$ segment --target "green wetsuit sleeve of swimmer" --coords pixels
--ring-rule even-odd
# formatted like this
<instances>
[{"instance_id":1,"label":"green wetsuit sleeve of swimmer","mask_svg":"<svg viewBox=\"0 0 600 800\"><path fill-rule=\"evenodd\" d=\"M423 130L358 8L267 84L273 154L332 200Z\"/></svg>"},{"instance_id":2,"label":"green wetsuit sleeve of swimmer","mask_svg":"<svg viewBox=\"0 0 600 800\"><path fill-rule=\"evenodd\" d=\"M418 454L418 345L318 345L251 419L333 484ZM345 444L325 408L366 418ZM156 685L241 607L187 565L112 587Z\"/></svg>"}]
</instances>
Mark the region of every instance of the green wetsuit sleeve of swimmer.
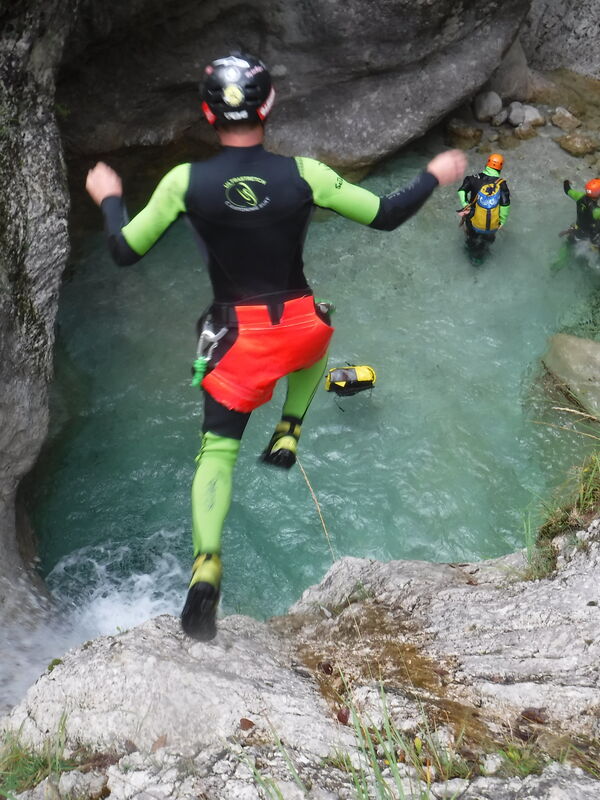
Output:
<instances>
[{"instance_id":1,"label":"green wetsuit sleeve of swimmer","mask_svg":"<svg viewBox=\"0 0 600 800\"><path fill-rule=\"evenodd\" d=\"M300 175L310 186L315 205L333 210L347 218L379 230L393 230L415 213L423 204L438 184L437 180L431 173L422 172L406 187L383 197L378 196L364 188L347 182L333 170L326 165L314 159L303 157L296 157L296 162Z\"/></svg>"},{"instance_id":2,"label":"green wetsuit sleeve of swimmer","mask_svg":"<svg viewBox=\"0 0 600 800\"><path fill-rule=\"evenodd\" d=\"M564 190L567 195L576 202L580 200L585 196L585 192L576 190L572 188L569 181L565 181L563 185Z\"/></svg>"},{"instance_id":3,"label":"green wetsuit sleeve of swimmer","mask_svg":"<svg viewBox=\"0 0 600 800\"><path fill-rule=\"evenodd\" d=\"M103 201L101 206L105 222L105 229L111 254L118 265L125 266L136 262L155 244L177 218L186 211L185 198L189 186L190 164L181 164L165 175L158 185L147 205L128 223L122 197L108 197Z\"/></svg>"},{"instance_id":4,"label":"green wetsuit sleeve of swimmer","mask_svg":"<svg viewBox=\"0 0 600 800\"><path fill-rule=\"evenodd\" d=\"M568 190L566 187L569 182L565 181L565 193L572 199L577 202L587 195L582 191L578 191L574 189L570 188L570 183ZM594 220L600 220L600 207L596 207L598 208L593 209L592 214Z\"/></svg>"}]
</instances>

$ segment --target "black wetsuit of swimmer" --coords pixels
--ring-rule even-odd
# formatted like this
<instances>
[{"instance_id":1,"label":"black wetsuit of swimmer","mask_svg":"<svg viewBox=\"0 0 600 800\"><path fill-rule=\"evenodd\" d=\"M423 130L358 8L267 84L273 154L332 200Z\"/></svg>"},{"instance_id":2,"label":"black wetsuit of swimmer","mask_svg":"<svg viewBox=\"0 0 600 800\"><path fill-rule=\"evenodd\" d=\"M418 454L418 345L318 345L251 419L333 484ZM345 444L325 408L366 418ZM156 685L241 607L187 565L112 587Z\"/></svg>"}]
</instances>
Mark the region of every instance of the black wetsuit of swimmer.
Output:
<instances>
[{"instance_id":1,"label":"black wetsuit of swimmer","mask_svg":"<svg viewBox=\"0 0 600 800\"><path fill-rule=\"evenodd\" d=\"M192 580L182 618L185 631L200 639L214 636L214 613L204 613L217 602L221 573L221 533L231 499L231 479L241 439L252 408L264 400L236 408L238 394L243 397L253 373L271 359L265 357L262 364L247 362L244 374L228 376L229 383L216 386L216 377L231 359L244 334L239 334L235 318L247 307L265 306L271 325L277 325L287 308L313 295L304 274L302 252L308 224L315 206L331 209L348 218L379 230L393 230L418 210L438 184L431 172L421 172L409 186L382 197L347 182L325 165L311 158L277 156L258 145L249 147L225 147L211 160L177 166L161 180L148 205L129 223L120 197L108 197L101 203L110 250L119 265L129 265L140 259L180 215L186 215L207 258L215 300L210 312L216 329L222 324L229 330L211 356L208 375L203 379L205 406L203 443L192 488L193 539L195 559ZM281 419L265 453L266 460L285 466L293 464L300 425L325 368L327 341L332 332L319 320L325 355L288 374L288 391ZM215 588L211 596L206 596L206 586Z\"/></svg>"}]
</instances>

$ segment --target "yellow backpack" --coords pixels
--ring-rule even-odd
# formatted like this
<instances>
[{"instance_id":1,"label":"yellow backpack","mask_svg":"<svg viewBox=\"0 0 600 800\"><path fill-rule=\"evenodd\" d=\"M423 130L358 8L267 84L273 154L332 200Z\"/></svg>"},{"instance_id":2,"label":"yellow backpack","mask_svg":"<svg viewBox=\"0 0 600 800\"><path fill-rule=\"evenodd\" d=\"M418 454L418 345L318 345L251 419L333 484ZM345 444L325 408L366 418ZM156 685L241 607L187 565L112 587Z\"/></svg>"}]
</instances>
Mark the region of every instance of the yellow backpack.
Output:
<instances>
[{"instance_id":1,"label":"yellow backpack","mask_svg":"<svg viewBox=\"0 0 600 800\"><path fill-rule=\"evenodd\" d=\"M472 203L474 211L470 219L470 223L475 231L484 233L496 231L500 226L500 220L499 213L501 193L501 185L504 180L503 178L499 178L494 181L482 185Z\"/></svg>"}]
</instances>

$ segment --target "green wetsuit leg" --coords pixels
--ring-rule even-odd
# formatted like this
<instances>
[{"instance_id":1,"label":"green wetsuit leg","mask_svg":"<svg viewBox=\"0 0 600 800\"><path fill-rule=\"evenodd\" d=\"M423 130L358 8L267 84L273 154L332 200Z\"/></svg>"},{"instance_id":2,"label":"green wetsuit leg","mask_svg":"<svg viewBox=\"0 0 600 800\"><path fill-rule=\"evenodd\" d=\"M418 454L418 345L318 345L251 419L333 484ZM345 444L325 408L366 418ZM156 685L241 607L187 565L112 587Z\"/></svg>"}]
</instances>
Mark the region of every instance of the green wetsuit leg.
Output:
<instances>
[{"instance_id":1,"label":"green wetsuit leg","mask_svg":"<svg viewBox=\"0 0 600 800\"><path fill-rule=\"evenodd\" d=\"M282 419L290 417L296 418L301 423L311 403L326 368L328 357L326 353L322 359L311 366L288 375L287 378L288 388L282 412Z\"/></svg>"},{"instance_id":2,"label":"green wetsuit leg","mask_svg":"<svg viewBox=\"0 0 600 800\"><path fill-rule=\"evenodd\" d=\"M202 447L197 457L197 468L192 485L192 537L195 557L201 553L219 554L221 549L221 538L224 522L231 504L233 471L238 455L241 442L237 439L229 438L206 432L203 437Z\"/></svg>"},{"instance_id":3,"label":"green wetsuit leg","mask_svg":"<svg viewBox=\"0 0 600 800\"><path fill-rule=\"evenodd\" d=\"M324 372L327 362L327 353L319 361L309 367L290 373L287 377L288 388L280 422L278 423L267 447L262 453L261 458L264 462L281 468L288 469L296 462L297 443L301 432L301 424L317 389Z\"/></svg>"}]
</instances>

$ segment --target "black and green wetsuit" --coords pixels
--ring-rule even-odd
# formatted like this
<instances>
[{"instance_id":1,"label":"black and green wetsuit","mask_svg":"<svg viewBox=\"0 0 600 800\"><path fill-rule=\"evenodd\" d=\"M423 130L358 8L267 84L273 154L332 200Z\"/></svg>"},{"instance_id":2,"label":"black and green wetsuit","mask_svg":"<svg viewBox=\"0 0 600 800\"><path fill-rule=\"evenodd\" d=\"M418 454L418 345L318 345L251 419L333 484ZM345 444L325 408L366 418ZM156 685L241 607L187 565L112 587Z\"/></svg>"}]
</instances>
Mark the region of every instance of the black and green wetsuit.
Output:
<instances>
[{"instance_id":1,"label":"black and green wetsuit","mask_svg":"<svg viewBox=\"0 0 600 800\"><path fill-rule=\"evenodd\" d=\"M272 326L276 326L289 305L303 303L312 293L304 274L302 251L307 229L314 206L330 209L345 217L378 230L393 230L419 209L437 185L437 179L427 171L419 174L410 185L381 198L343 179L327 166L311 158L277 156L259 145L248 147L224 147L213 159L176 166L160 182L147 206L129 223L121 197L108 197L101 203L110 250L119 265L133 264L154 246L170 225L181 215L186 215L207 261L215 299L210 313L218 326L225 325L228 331L212 355L205 383L230 361L240 329L234 317L260 313L261 303L267 310ZM198 586L210 585L219 591L221 532L231 502L232 474L249 413L222 402L205 392L204 438L192 487L193 542L196 559L190 590L182 618L185 630L193 630L198 607ZM269 447L275 449L281 441L294 450L301 423L326 367L326 355L288 375L288 391L281 418ZM247 363L245 374L250 377L255 371L253 363ZM208 599L215 602L215 592Z\"/></svg>"},{"instance_id":2,"label":"black and green wetsuit","mask_svg":"<svg viewBox=\"0 0 600 800\"><path fill-rule=\"evenodd\" d=\"M132 264L144 255L179 216L185 214L208 256L208 266L216 303L231 303L283 299L311 292L303 271L302 249L307 228L314 205L331 209L345 217L380 230L392 230L416 212L437 185L436 177L424 171L407 188L381 198L358 186L348 183L327 166L310 158L290 158L269 153L260 144L253 147L225 147L212 159L177 166L162 179L148 204L131 222L127 223L121 198L109 196L102 205L111 254L119 265Z\"/></svg>"},{"instance_id":3,"label":"black and green wetsuit","mask_svg":"<svg viewBox=\"0 0 600 800\"><path fill-rule=\"evenodd\" d=\"M600 245L600 208L596 200L587 196L585 192L573 189L569 181L564 181L563 187L566 194L576 202L576 222L572 230L572 234L574 238L583 239L589 239L595 244Z\"/></svg>"}]
</instances>

